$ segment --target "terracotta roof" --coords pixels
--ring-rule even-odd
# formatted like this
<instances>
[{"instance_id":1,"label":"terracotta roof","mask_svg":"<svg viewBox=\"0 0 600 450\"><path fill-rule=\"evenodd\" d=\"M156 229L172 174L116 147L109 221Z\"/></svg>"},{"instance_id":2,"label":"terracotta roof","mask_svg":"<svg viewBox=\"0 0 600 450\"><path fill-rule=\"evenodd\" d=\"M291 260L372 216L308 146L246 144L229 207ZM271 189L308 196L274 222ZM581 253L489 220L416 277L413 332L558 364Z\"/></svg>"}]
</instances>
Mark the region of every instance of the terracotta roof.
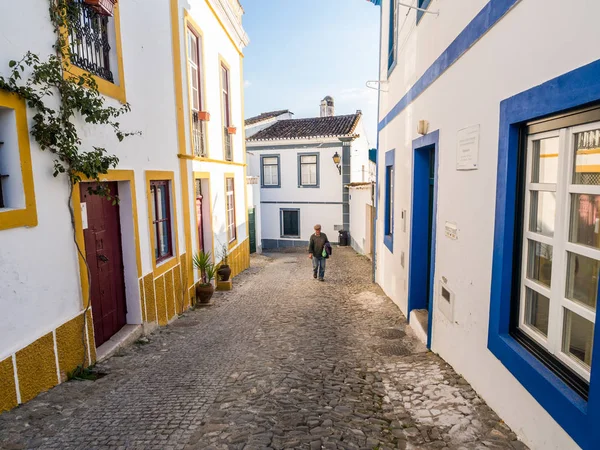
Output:
<instances>
[{"instance_id":1,"label":"terracotta roof","mask_svg":"<svg viewBox=\"0 0 600 450\"><path fill-rule=\"evenodd\" d=\"M290 111L288 110L276 110L278 111L265 112L260 114L260 115L249 118L245 120L245 126L250 125L270 119L286 113L290 113Z\"/></svg>"},{"instance_id":2,"label":"terracotta roof","mask_svg":"<svg viewBox=\"0 0 600 450\"><path fill-rule=\"evenodd\" d=\"M296 139L322 137L330 137L351 136L354 132L362 114L359 112L355 114L314 118L281 120L248 138L248 141L259 141L289 139Z\"/></svg>"}]
</instances>

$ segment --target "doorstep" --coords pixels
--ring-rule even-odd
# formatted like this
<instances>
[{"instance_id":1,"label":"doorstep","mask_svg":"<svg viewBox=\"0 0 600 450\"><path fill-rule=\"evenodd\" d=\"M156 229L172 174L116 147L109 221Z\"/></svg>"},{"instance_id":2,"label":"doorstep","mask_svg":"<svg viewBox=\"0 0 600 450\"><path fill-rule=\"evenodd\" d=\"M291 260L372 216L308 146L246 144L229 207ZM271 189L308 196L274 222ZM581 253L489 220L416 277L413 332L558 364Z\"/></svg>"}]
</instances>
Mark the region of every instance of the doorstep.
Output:
<instances>
[{"instance_id":1,"label":"doorstep","mask_svg":"<svg viewBox=\"0 0 600 450\"><path fill-rule=\"evenodd\" d=\"M95 350L97 357L96 362L100 362L108 358L121 348L129 345L138 340L143 335L143 327L139 324L127 324L107 341Z\"/></svg>"},{"instance_id":2,"label":"doorstep","mask_svg":"<svg viewBox=\"0 0 600 450\"><path fill-rule=\"evenodd\" d=\"M416 336L423 344L427 345L427 338L428 322L429 314L428 310L422 309L415 309L410 312L409 324Z\"/></svg>"}]
</instances>

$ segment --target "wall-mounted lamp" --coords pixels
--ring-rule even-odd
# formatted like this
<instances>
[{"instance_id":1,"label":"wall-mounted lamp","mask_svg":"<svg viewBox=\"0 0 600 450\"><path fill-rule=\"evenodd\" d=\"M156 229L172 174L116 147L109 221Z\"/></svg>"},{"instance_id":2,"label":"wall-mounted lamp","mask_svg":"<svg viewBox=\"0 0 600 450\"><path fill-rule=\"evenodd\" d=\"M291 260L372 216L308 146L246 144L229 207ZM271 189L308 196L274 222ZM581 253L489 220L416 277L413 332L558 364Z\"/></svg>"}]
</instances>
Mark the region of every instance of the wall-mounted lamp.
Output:
<instances>
[{"instance_id":1,"label":"wall-mounted lamp","mask_svg":"<svg viewBox=\"0 0 600 450\"><path fill-rule=\"evenodd\" d=\"M336 151L332 158L334 163L338 169L338 170L341 176L341 157L338 153L337 151Z\"/></svg>"}]
</instances>

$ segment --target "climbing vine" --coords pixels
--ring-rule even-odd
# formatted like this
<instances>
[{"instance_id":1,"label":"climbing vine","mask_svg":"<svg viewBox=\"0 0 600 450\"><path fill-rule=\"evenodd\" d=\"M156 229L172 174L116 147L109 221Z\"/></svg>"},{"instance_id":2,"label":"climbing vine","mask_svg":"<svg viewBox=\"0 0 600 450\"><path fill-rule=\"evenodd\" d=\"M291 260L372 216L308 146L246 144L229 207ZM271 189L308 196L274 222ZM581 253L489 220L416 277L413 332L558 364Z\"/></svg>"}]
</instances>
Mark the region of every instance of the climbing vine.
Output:
<instances>
[{"instance_id":1,"label":"climbing vine","mask_svg":"<svg viewBox=\"0 0 600 450\"><path fill-rule=\"evenodd\" d=\"M100 176L118 165L118 158L108 153L104 147L84 145L80 136L78 123L105 126L111 128L119 142L135 133L122 131L118 118L130 111L130 104L124 104L118 107L107 105L105 97L100 93L94 77L87 72L73 71L70 61L69 43L67 39L79 14L80 3L69 0L49 0L49 11L56 38L53 48L55 53L43 60L37 55L29 51L19 60L12 60L8 63L10 76L0 76L0 89L11 92L21 97L34 112L30 132L42 151L49 151L54 156L52 169L54 178L63 177L68 186L68 197L67 202L71 220L74 241L79 255L85 263L89 280L91 280L89 266L84 254L76 239L75 216L72 202L74 188L80 181L100 181ZM87 314L91 301L91 287L88 292L88 303L83 313L83 325L82 336L84 352L83 361L78 370L84 371L87 347L85 336ZM89 193L106 197L114 202L118 200L101 183L88 188Z\"/></svg>"}]
</instances>

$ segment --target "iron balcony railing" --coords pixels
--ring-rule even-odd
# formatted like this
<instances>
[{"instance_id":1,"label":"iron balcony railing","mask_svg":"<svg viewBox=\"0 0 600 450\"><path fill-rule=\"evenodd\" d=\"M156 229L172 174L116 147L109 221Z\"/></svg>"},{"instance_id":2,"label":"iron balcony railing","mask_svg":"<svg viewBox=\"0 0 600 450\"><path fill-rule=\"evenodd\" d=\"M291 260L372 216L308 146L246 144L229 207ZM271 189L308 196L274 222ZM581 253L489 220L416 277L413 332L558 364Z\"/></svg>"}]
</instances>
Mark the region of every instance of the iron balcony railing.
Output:
<instances>
[{"instance_id":1,"label":"iron balcony railing","mask_svg":"<svg viewBox=\"0 0 600 450\"><path fill-rule=\"evenodd\" d=\"M231 136L227 127L224 127L224 142L225 160L230 161L234 160L233 159L232 150L232 140Z\"/></svg>"},{"instance_id":2,"label":"iron balcony railing","mask_svg":"<svg viewBox=\"0 0 600 450\"><path fill-rule=\"evenodd\" d=\"M205 132L205 126L204 121L199 119L199 115L197 111L192 111L192 133L193 151L195 156L200 157L206 157Z\"/></svg>"},{"instance_id":3,"label":"iron balcony railing","mask_svg":"<svg viewBox=\"0 0 600 450\"><path fill-rule=\"evenodd\" d=\"M69 25L69 45L70 59L72 64L110 82L114 82L113 74L110 68L110 47L108 35L108 25L109 17L101 15L90 5L81 0L73 0L67 10L67 18Z\"/></svg>"}]
</instances>

